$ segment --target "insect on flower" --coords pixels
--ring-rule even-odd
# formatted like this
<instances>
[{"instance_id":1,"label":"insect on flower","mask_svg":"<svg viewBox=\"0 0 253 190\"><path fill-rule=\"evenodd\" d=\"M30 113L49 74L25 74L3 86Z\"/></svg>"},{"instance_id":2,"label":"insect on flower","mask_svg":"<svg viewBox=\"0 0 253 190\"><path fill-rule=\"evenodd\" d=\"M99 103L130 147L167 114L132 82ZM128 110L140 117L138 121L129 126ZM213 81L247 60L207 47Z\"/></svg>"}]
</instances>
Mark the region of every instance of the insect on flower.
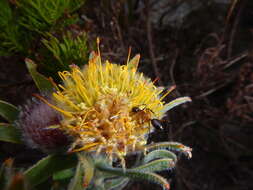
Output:
<instances>
[{"instance_id":1,"label":"insect on flower","mask_svg":"<svg viewBox=\"0 0 253 190\"><path fill-rule=\"evenodd\" d=\"M158 130L163 130L164 129L162 125L161 120L155 119L151 119L151 123L154 128Z\"/></svg>"},{"instance_id":2,"label":"insect on flower","mask_svg":"<svg viewBox=\"0 0 253 190\"><path fill-rule=\"evenodd\" d=\"M150 121L151 125L156 129L159 130L163 130L162 121L158 119L154 118L153 119L151 115L155 113L150 109L145 107L146 108L141 109L141 108L136 106L132 108L132 112L136 114L140 114L142 116L139 118L142 118L142 122L145 122Z\"/></svg>"}]
</instances>

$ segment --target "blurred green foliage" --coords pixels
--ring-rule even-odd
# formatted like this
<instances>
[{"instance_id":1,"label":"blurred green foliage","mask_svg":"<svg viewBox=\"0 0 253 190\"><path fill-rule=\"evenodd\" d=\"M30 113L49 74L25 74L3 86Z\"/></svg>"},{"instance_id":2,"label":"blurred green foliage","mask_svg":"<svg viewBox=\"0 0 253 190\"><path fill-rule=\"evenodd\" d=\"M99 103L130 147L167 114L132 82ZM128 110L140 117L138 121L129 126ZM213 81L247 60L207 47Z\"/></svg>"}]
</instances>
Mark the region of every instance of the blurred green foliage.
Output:
<instances>
[{"instance_id":1,"label":"blurred green foliage","mask_svg":"<svg viewBox=\"0 0 253 190\"><path fill-rule=\"evenodd\" d=\"M73 36L69 31L65 34L62 35L64 36L56 37L48 32L46 38L41 39L44 46L40 49L40 55L44 55L44 56L41 60L41 62L43 69L47 71L50 76L54 75L57 71L68 70L69 70L69 66L70 64L74 64L80 66L81 66L88 61L88 53L89 51L87 45L87 38L86 33L81 33L77 36Z\"/></svg>"},{"instance_id":2,"label":"blurred green foliage","mask_svg":"<svg viewBox=\"0 0 253 190\"><path fill-rule=\"evenodd\" d=\"M19 0L21 1L17 1L17 5L20 11L21 16L19 21L21 25L28 29L28 30L36 32L40 34L43 34L43 32L48 31L53 27L58 25L60 23L57 23L61 18L65 17L64 19L71 13L79 8L84 2L84 0L53 0L55 1L49 0Z\"/></svg>"},{"instance_id":3,"label":"blurred green foliage","mask_svg":"<svg viewBox=\"0 0 253 190\"><path fill-rule=\"evenodd\" d=\"M27 57L33 60L43 72L46 76L50 76L57 79L57 71L68 70L68 65L75 63L80 66L86 63L88 58L87 37L83 31L73 31L70 26L78 22L80 17L75 12L84 4L85 0L20 0L16 1L0 0L0 56L6 56L19 55L22 57ZM67 28L69 32L65 32Z\"/></svg>"},{"instance_id":4,"label":"blurred green foliage","mask_svg":"<svg viewBox=\"0 0 253 190\"><path fill-rule=\"evenodd\" d=\"M17 12L14 11L11 7L7 0L1 0L0 3L0 56L4 56L9 55L15 52L24 52L27 47L27 42L29 38L30 35L25 33L27 32L18 24L16 17L17 19Z\"/></svg>"}]
</instances>

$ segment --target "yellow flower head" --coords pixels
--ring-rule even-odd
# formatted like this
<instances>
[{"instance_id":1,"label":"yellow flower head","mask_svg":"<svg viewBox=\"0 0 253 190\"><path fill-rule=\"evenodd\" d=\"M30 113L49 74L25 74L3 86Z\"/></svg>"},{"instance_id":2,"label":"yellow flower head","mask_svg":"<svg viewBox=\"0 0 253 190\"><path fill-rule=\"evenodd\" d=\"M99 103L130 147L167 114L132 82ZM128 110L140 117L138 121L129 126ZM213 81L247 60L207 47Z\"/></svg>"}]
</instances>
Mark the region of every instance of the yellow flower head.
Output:
<instances>
[{"instance_id":1,"label":"yellow flower head","mask_svg":"<svg viewBox=\"0 0 253 190\"><path fill-rule=\"evenodd\" d=\"M128 153L136 151L143 150L147 142L148 135L152 129L151 121L153 118L160 119L164 116L165 112L177 105L191 100L187 97L179 98L167 104L162 101L172 89L162 95L163 89L157 88L149 78L144 77L142 73L137 72L137 67L140 56L136 55L130 62L128 58L127 65L121 65L113 64L108 61L102 62L99 52L92 54L88 64L82 69L76 66L72 66L70 71L59 72L64 85L58 85L58 90L53 94L54 104L52 107L57 110L63 115L63 119L60 128L73 137L74 141L70 151L73 152L83 151L88 152L105 153L110 159L119 158L124 167L124 158Z\"/></svg>"}]
</instances>

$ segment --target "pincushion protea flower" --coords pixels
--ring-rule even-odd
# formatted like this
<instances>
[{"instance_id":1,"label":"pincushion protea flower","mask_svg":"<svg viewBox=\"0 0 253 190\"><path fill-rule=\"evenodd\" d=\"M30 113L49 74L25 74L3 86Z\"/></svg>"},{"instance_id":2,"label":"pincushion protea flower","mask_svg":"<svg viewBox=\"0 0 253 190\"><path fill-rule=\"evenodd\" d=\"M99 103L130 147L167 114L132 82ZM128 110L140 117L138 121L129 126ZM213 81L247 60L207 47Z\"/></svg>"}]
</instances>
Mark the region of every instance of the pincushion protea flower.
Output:
<instances>
[{"instance_id":1,"label":"pincushion protea flower","mask_svg":"<svg viewBox=\"0 0 253 190\"><path fill-rule=\"evenodd\" d=\"M148 135L152 130L151 120L154 118L161 119L169 109L177 105L191 100L187 97L179 98L167 104L164 103L164 99L174 87L170 88L165 94L163 88L157 88L152 81L141 73L137 72L137 68L140 56L136 55L131 61L127 61L126 65L121 65L113 64L108 61L102 62L99 50L98 53L92 53L89 63L82 69L74 65L71 66L71 71L58 72L63 82L63 85L58 85L57 90L53 95L54 104L50 104L44 100L49 105L62 114L63 118L59 128L69 135L73 137L73 143L69 151L74 152L84 151L87 152L105 153L111 161L115 158L119 158L123 167L125 167L125 161L124 157L129 153L137 151L144 151ZM138 111L133 109L138 107Z\"/></svg>"}]
</instances>

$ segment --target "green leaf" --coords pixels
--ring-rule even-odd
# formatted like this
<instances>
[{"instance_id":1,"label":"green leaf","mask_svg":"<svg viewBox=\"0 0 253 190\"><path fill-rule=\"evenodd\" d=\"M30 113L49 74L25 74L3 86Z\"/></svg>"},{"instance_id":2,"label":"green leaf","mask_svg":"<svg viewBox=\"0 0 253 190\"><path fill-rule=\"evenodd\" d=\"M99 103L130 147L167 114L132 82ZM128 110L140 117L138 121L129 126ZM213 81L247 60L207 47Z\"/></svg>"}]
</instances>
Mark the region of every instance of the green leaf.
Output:
<instances>
[{"instance_id":1,"label":"green leaf","mask_svg":"<svg viewBox=\"0 0 253 190\"><path fill-rule=\"evenodd\" d=\"M191 158L192 156L192 152L191 154L192 149L191 148L184 145L180 143L176 142L164 142L160 143L157 143L146 145L146 147L145 147L147 151L150 151L160 149L165 149L173 151L181 152L185 154L188 158Z\"/></svg>"},{"instance_id":2,"label":"green leaf","mask_svg":"<svg viewBox=\"0 0 253 190\"><path fill-rule=\"evenodd\" d=\"M29 183L30 186L33 187L43 182L53 175L56 172L66 169L71 168L75 166L77 161L76 156L77 155L72 154L70 155L50 155L44 158L38 162L33 166L24 172L24 174Z\"/></svg>"},{"instance_id":3,"label":"green leaf","mask_svg":"<svg viewBox=\"0 0 253 190\"><path fill-rule=\"evenodd\" d=\"M41 92L45 92L52 91L54 87L51 81L41 74L37 72L37 65L30 59L27 58L25 59L26 65L36 85L40 91Z\"/></svg>"},{"instance_id":4,"label":"green leaf","mask_svg":"<svg viewBox=\"0 0 253 190\"><path fill-rule=\"evenodd\" d=\"M83 172L81 164L82 165L79 161L76 169L75 175L71 181L68 187L68 190L83 190L82 182L83 182L82 180Z\"/></svg>"},{"instance_id":5,"label":"green leaf","mask_svg":"<svg viewBox=\"0 0 253 190\"><path fill-rule=\"evenodd\" d=\"M170 186L166 179L154 173L150 172L146 172L138 171L133 169L129 169L123 170L124 169L110 167L101 162L100 162L96 164L97 169L98 169L101 171L106 172L120 176L128 177L129 178L141 180L145 180L158 184L167 189L169 189Z\"/></svg>"},{"instance_id":6,"label":"green leaf","mask_svg":"<svg viewBox=\"0 0 253 190\"><path fill-rule=\"evenodd\" d=\"M164 109L160 112L165 113L170 110L177 106L187 102L191 102L192 101L191 98L187 97L182 97L178 98L172 101L167 104L164 105Z\"/></svg>"},{"instance_id":7,"label":"green leaf","mask_svg":"<svg viewBox=\"0 0 253 190\"><path fill-rule=\"evenodd\" d=\"M170 185L166 179L159 175L154 173L147 172L143 173L139 172L140 173L136 172L136 173L133 172L128 176L134 179L142 180L146 180L153 183L157 184L161 186L167 190L171 189L170 188Z\"/></svg>"},{"instance_id":8,"label":"green leaf","mask_svg":"<svg viewBox=\"0 0 253 190\"><path fill-rule=\"evenodd\" d=\"M164 158L162 159L154 160L154 161L147 163L137 167L128 169L116 168L108 166L104 163L103 162L99 163L98 161L98 168L105 172L122 176L125 176L124 172L125 173L138 172L157 172L173 168L175 166L175 162L172 159L168 158Z\"/></svg>"},{"instance_id":9,"label":"green leaf","mask_svg":"<svg viewBox=\"0 0 253 190\"><path fill-rule=\"evenodd\" d=\"M53 175L53 180L62 180L70 178L73 176L73 171L70 167L70 169L66 169L55 173Z\"/></svg>"},{"instance_id":10,"label":"green leaf","mask_svg":"<svg viewBox=\"0 0 253 190\"><path fill-rule=\"evenodd\" d=\"M177 156L172 152L167 150L155 150L153 151L152 151L145 156L143 162L146 163L150 162L152 160L163 158L168 158L172 159L176 164L177 160Z\"/></svg>"},{"instance_id":11,"label":"green leaf","mask_svg":"<svg viewBox=\"0 0 253 190\"><path fill-rule=\"evenodd\" d=\"M9 122L11 123L15 121L17 119L19 112L18 108L11 104L7 102L0 100L0 116L1 116Z\"/></svg>"},{"instance_id":12,"label":"green leaf","mask_svg":"<svg viewBox=\"0 0 253 190\"><path fill-rule=\"evenodd\" d=\"M119 177L121 178L119 178L108 180L105 181L105 189L107 190L111 190L115 189L116 190L120 190L124 188L127 184L129 182L129 178Z\"/></svg>"},{"instance_id":13,"label":"green leaf","mask_svg":"<svg viewBox=\"0 0 253 190\"><path fill-rule=\"evenodd\" d=\"M9 124L5 123L0 123L0 141L3 141L8 142L21 144L22 143L21 138L21 134L19 130L13 126Z\"/></svg>"},{"instance_id":14,"label":"green leaf","mask_svg":"<svg viewBox=\"0 0 253 190\"><path fill-rule=\"evenodd\" d=\"M164 159L160 159L152 161L148 163L147 163L135 168L128 169L129 171L133 171L148 172L157 172L161 171L175 167L175 163L172 159L168 158L162 158Z\"/></svg>"}]
</instances>

